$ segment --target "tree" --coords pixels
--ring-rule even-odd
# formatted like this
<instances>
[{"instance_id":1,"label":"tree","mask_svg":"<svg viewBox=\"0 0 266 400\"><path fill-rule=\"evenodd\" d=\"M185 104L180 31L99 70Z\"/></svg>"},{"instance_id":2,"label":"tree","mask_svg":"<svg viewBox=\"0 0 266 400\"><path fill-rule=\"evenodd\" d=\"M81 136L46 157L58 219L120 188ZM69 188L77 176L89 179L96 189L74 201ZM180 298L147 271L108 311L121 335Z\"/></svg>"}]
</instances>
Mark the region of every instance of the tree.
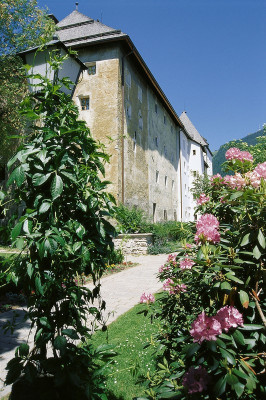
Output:
<instances>
[{"instance_id":1,"label":"tree","mask_svg":"<svg viewBox=\"0 0 266 400\"><path fill-rule=\"evenodd\" d=\"M18 112L19 105L27 91L27 84L24 73L21 68L22 64L20 57L16 56L17 53L24 50L49 40L54 30L54 22L48 17L47 12L38 8L36 0L8 0L0 3L0 105L0 164L5 164L8 159L14 152L18 144L18 138L11 141L11 137L20 135L21 136L23 132L24 123Z\"/></svg>"},{"instance_id":2,"label":"tree","mask_svg":"<svg viewBox=\"0 0 266 400\"><path fill-rule=\"evenodd\" d=\"M14 383L22 374L29 385L38 382L44 376L46 388L42 398L87 399L105 399L100 396L101 388L100 373L95 373L95 356L107 357L104 346L97 352L89 346L78 346L77 341L86 342L91 332L91 325L87 323L88 319L101 320L101 310L105 308L104 302L97 308L94 303L99 296L100 286L98 280L106 267L105 261L109 251L112 247L112 236L114 229L106 219L112 209L113 197L104 191L108 182L101 181L99 177L100 173L104 175L104 163L108 158L101 146L94 141L84 121L79 120L79 113L70 96L61 91L63 85L70 87L71 82L66 78L52 82L44 76L38 85L38 92L30 94L25 100L23 106L23 115L33 122L31 139L19 148L17 153L7 164L12 170L7 185L14 184L17 188L14 194L17 201L26 204L23 213L12 231L13 245L20 249L27 248L28 256L21 259L17 266L16 275L28 300L28 315L35 333L33 350L26 344L19 345L15 358L8 363L6 383ZM95 285L94 291L80 285L78 277L84 272L90 274ZM50 65L57 73L64 58L51 60ZM41 398L35 393L33 398Z\"/></svg>"}]
</instances>

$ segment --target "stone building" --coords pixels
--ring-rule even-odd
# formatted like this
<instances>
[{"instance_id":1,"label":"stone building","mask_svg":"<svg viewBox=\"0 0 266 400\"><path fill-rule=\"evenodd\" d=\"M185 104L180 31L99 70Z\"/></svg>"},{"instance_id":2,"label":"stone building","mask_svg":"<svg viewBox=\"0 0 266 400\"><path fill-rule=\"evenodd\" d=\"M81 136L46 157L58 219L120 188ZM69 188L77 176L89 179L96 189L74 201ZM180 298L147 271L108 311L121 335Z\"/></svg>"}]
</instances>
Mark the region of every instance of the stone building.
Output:
<instances>
[{"instance_id":1,"label":"stone building","mask_svg":"<svg viewBox=\"0 0 266 400\"><path fill-rule=\"evenodd\" d=\"M128 35L90 18L75 10L57 24L56 36L63 45L76 51L78 59L88 68L82 72L73 90L73 99L80 111L80 116L88 125L94 138L106 145L106 152L112 157L106 169L106 178L112 182L109 189L114 195L118 203L142 208L154 221L171 220L192 220L194 216L190 190L191 184L191 171L196 171L200 174L211 170L211 155L207 143L195 129L191 131L185 112L180 119Z\"/></svg>"}]
</instances>

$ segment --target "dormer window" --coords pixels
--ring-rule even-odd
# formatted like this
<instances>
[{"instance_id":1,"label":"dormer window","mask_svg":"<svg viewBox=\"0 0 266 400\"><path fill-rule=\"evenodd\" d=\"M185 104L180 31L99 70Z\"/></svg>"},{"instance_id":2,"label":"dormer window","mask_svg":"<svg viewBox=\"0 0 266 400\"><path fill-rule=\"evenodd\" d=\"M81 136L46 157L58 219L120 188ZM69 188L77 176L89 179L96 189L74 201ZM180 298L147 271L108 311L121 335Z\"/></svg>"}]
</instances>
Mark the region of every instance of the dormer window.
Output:
<instances>
[{"instance_id":1,"label":"dormer window","mask_svg":"<svg viewBox=\"0 0 266 400\"><path fill-rule=\"evenodd\" d=\"M84 110L89 110L90 108L90 98L89 96L87 97L82 97L80 98L80 102L81 110L86 111Z\"/></svg>"},{"instance_id":2,"label":"dormer window","mask_svg":"<svg viewBox=\"0 0 266 400\"><path fill-rule=\"evenodd\" d=\"M90 63L85 63L86 67L87 67L87 71L88 75L95 75L96 73L96 62L88 62Z\"/></svg>"}]
</instances>

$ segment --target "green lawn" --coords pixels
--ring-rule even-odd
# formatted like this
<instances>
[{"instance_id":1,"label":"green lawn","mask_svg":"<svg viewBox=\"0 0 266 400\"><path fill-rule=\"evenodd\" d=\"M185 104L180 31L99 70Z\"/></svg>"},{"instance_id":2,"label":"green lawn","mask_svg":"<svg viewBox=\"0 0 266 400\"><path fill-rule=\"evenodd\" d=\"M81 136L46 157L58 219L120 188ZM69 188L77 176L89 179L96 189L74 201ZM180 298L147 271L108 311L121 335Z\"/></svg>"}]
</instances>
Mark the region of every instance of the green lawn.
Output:
<instances>
[{"instance_id":1,"label":"green lawn","mask_svg":"<svg viewBox=\"0 0 266 400\"><path fill-rule=\"evenodd\" d=\"M145 344L152 341L153 335L157 333L160 328L158 322L151 323L150 313L145 318L144 314L136 314L140 311L147 309L147 304L139 304L123 315L110 325L107 332L103 332L99 331L94 334L92 340L95 346L105 343L114 344L118 353L114 360L114 364L110 367L110 371L107 375L107 380L106 384L108 400L132 400L132 398L144 395L144 389L142 385L137 383L139 377L146 376L148 371L153 371L155 366L154 353L156 347L152 345L144 349Z\"/></svg>"}]
</instances>

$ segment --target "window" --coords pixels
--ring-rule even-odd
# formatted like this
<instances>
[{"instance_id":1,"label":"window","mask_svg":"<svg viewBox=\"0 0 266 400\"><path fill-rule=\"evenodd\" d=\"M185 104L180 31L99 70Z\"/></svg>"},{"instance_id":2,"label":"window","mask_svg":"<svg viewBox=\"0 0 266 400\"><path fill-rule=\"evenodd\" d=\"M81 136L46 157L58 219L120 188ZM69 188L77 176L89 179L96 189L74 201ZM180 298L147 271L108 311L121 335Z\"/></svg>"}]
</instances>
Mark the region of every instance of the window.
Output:
<instances>
[{"instance_id":1,"label":"window","mask_svg":"<svg viewBox=\"0 0 266 400\"><path fill-rule=\"evenodd\" d=\"M90 98L88 97L84 97L80 98L81 111L82 110L89 110L90 108Z\"/></svg>"},{"instance_id":2,"label":"window","mask_svg":"<svg viewBox=\"0 0 266 400\"><path fill-rule=\"evenodd\" d=\"M153 221L155 224L156 220L156 203L153 203Z\"/></svg>"},{"instance_id":3,"label":"window","mask_svg":"<svg viewBox=\"0 0 266 400\"><path fill-rule=\"evenodd\" d=\"M158 106L156 102L155 104L155 112L157 115L158 111Z\"/></svg>"},{"instance_id":4,"label":"window","mask_svg":"<svg viewBox=\"0 0 266 400\"><path fill-rule=\"evenodd\" d=\"M165 178L165 188L167 185L168 177L166 175Z\"/></svg>"},{"instance_id":5,"label":"window","mask_svg":"<svg viewBox=\"0 0 266 400\"><path fill-rule=\"evenodd\" d=\"M196 177L197 175L197 171L192 171L193 177Z\"/></svg>"},{"instance_id":6,"label":"window","mask_svg":"<svg viewBox=\"0 0 266 400\"><path fill-rule=\"evenodd\" d=\"M177 221L177 213L178 212L174 211L174 221Z\"/></svg>"},{"instance_id":7,"label":"window","mask_svg":"<svg viewBox=\"0 0 266 400\"><path fill-rule=\"evenodd\" d=\"M174 180L172 180L172 191L174 188Z\"/></svg>"},{"instance_id":8,"label":"window","mask_svg":"<svg viewBox=\"0 0 266 400\"><path fill-rule=\"evenodd\" d=\"M142 131L143 127L143 120L142 115L140 110L139 112L139 129L141 129Z\"/></svg>"},{"instance_id":9,"label":"window","mask_svg":"<svg viewBox=\"0 0 266 400\"><path fill-rule=\"evenodd\" d=\"M155 137L155 144L157 148L158 146L158 137Z\"/></svg>"},{"instance_id":10,"label":"window","mask_svg":"<svg viewBox=\"0 0 266 400\"><path fill-rule=\"evenodd\" d=\"M133 143L133 151L136 152L136 148L137 134L135 130L134 134Z\"/></svg>"},{"instance_id":11,"label":"window","mask_svg":"<svg viewBox=\"0 0 266 400\"><path fill-rule=\"evenodd\" d=\"M84 64L86 65L87 69L88 76L89 75L95 75L96 73L96 62L85 62Z\"/></svg>"},{"instance_id":12,"label":"window","mask_svg":"<svg viewBox=\"0 0 266 400\"><path fill-rule=\"evenodd\" d=\"M165 114L163 118L164 124L166 124L166 118Z\"/></svg>"},{"instance_id":13,"label":"window","mask_svg":"<svg viewBox=\"0 0 266 400\"><path fill-rule=\"evenodd\" d=\"M167 156L167 150L165 144L164 147L164 155Z\"/></svg>"},{"instance_id":14,"label":"window","mask_svg":"<svg viewBox=\"0 0 266 400\"><path fill-rule=\"evenodd\" d=\"M167 210L164 210L164 220L167 221Z\"/></svg>"},{"instance_id":15,"label":"window","mask_svg":"<svg viewBox=\"0 0 266 400\"><path fill-rule=\"evenodd\" d=\"M142 101L142 89L139 85L138 88L138 98L140 101L141 103Z\"/></svg>"},{"instance_id":16,"label":"window","mask_svg":"<svg viewBox=\"0 0 266 400\"><path fill-rule=\"evenodd\" d=\"M196 155L196 151L197 150L193 149L193 155Z\"/></svg>"},{"instance_id":17,"label":"window","mask_svg":"<svg viewBox=\"0 0 266 400\"><path fill-rule=\"evenodd\" d=\"M156 171L156 183L158 183L159 179L159 171Z\"/></svg>"}]
</instances>

